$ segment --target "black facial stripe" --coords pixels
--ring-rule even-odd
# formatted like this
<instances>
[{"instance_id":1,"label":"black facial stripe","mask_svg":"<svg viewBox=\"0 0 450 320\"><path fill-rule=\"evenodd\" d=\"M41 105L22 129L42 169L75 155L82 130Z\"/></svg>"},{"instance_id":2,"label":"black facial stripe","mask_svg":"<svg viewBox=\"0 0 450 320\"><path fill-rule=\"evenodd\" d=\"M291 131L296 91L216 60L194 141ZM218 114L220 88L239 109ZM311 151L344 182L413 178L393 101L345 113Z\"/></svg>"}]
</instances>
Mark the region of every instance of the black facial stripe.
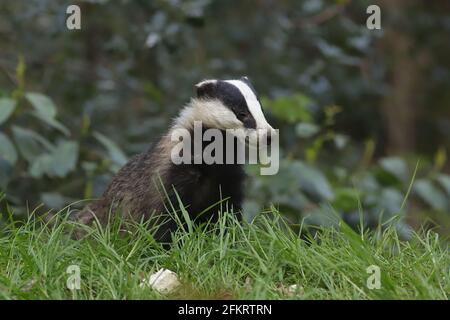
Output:
<instances>
[{"instance_id":1,"label":"black facial stripe","mask_svg":"<svg viewBox=\"0 0 450 320\"><path fill-rule=\"evenodd\" d=\"M218 81L216 90L217 98L221 100L223 104L229 108L244 125L247 128L256 128L256 122L249 110L247 103L244 97L239 89L233 85L227 82L223 81Z\"/></svg>"},{"instance_id":2,"label":"black facial stripe","mask_svg":"<svg viewBox=\"0 0 450 320\"><path fill-rule=\"evenodd\" d=\"M196 87L197 97L200 98L214 98L216 94L216 83L214 82L207 82L200 85L202 86Z\"/></svg>"},{"instance_id":3,"label":"black facial stripe","mask_svg":"<svg viewBox=\"0 0 450 320\"><path fill-rule=\"evenodd\" d=\"M256 129L256 122L253 116L250 112L246 101L240 90L235 86L230 83L225 81L218 80L215 82L208 82L197 88L197 97L204 98L219 99L225 106L229 108L244 125L244 127L249 128ZM248 85L253 92L255 92L248 79L242 78L239 80Z\"/></svg>"}]
</instances>

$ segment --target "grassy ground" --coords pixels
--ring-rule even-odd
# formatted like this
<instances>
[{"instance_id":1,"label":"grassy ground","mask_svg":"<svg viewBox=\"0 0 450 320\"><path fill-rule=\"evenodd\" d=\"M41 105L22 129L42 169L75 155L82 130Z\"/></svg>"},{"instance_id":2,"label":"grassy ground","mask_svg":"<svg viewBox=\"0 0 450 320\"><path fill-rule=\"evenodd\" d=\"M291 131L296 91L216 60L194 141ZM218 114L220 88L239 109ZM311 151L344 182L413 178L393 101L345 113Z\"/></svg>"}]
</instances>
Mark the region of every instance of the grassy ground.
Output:
<instances>
[{"instance_id":1,"label":"grassy ground","mask_svg":"<svg viewBox=\"0 0 450 320\"><path fill-rule=\"evenodd\" d=\"M300 239L298 235L284 227L279 219L263 215L251 224L238 224L225 215L214 232L197 229L188 221L185 231L178 232L175 236L176 240L169 251L155 243L143 223L133 225L125 235L119 235L118 226L105 229L91 228L89 237L78 241L71 239L68 233L71 226L67 221L60 221L51 227L45 227L30 220L20 225L9 224L0 235L0 299L159 299L163 298L266 299L448 299L450 292L449 252L447 244L432 232L416 235L408 242L400 241L394 228L387 228L383 232L361 233L354 232L342 222L339 229L324 228L308 239ZM167 296L161 295L150 288L140 288L141 279L163 267L175 271L180 277L182 285L177 291ZM71 265L79 265L81 274L81 290L67 290L66 282L69 276L66 269ZM371 274L366 271L371 265L379 266L381 275L381 289L369 289L366 284ZM298 289L288 290L295 283Z\"/></svg>"}]
</instances>

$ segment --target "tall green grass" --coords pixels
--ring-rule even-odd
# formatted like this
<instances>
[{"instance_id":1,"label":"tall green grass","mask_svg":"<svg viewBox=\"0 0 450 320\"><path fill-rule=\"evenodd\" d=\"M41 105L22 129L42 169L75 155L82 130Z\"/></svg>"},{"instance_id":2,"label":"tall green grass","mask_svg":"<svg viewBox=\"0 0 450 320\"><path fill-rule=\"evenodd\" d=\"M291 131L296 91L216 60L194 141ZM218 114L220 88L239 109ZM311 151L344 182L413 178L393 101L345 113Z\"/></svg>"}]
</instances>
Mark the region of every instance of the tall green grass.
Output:
<instances>
[{"instance_id":1,"label":"tall green grass","mask_svg":"<svg viewBox=\"0 0 450 320\"><path fill-rule=\"evenodd\" d=\"M11 221L4 226L0 236L0 299L162 299L166 298L259 299L448 299L450 291L450 260L447 243L431 231L414 234L409 242L401 241L393 225L374 232L364 231L356 232L341 221L338 228L319 228L311 236L302 228L302 236L289 228L275 210L261 215L252 223L238 222L229 214L223 214L216 225L207 228L195 226L185 215L179 231L174 234L171 249L165 249L152 238L147 221L130 223L115 218L108 227L84 226L86 234L82 240L74 240L70 235L75 223L68 221L67 210L58 213L50 221L45 223L31 215L27 222L17 223ZM160 268L167 268L179 274L182 285L177 291L163 296L148 287L141 287L139 282ZM81 274L81 290L69 290L65 284L69 276L66 269L71 265L79 266ZM381 274L381 289L370 289L366 286L369 275L367 268L372 265L379 266ZM297 285L296 290L287 290L293 284Z\"/></svg>"}]
</instances>

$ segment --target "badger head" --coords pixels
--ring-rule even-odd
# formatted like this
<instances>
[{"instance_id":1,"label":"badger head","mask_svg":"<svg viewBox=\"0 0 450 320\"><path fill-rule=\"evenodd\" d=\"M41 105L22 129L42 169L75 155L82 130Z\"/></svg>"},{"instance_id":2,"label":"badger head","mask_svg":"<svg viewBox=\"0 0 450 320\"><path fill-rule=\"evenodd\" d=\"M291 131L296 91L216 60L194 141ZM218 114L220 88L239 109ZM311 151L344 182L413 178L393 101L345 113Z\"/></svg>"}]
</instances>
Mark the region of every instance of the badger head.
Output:
<instances>
[{"instance_id":1,"label":"badger head","mask_svg":"<svg viewBox=\"0 0 450 320\"><path fill-rule=\"evenodd\" d=\"M191 108L182 118L190 118L190 120L200 121L206 126L210 128L215 128L223 130L233 129L237 132L243 133L243 136L259 139L263 138L269 141L276 132L267 121L262 110L261 104L253 87L247 77L233 80L205 80L195 85L196 89L197 97L191 101ZM252 142L256 139L248 139Z\"/></svg>"}]
</instances>

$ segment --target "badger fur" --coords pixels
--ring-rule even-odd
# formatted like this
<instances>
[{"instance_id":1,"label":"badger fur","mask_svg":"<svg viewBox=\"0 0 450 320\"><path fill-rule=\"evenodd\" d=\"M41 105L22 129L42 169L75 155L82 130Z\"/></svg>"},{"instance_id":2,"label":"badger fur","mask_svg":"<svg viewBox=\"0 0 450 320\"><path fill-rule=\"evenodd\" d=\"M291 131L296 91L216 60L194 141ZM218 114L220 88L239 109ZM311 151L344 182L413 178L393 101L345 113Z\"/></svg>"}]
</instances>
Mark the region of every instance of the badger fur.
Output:
<instances>
[{"instance_id":1,"label":"badger fur","mask_svg":"<svg viewBox=\"0 0 450 320\"><path fill-rule=\"evenodd\" d=\"M226 129L241 129L253 132L261 132L269 136L274 133L274 129L268 124L263 114L259 100L247 77L234 80L205 80L196 85L197 96L184 107L168 131L150 150L135 156L117 173L100 199L92 202L76 215L78 222L89 224L96 220L103 224L107 224L110 213L117 212L128 218L135 220L148 219L157 215L165 218L154 234L155 239L161 242L169 242L171 234L177 227L176 220L167 213L173 209L179 210L179 197L194 222L199 223L210 221L214 222L218 218L219 205L211 206L220 203L222 207L230 209L240 218L243 195L243 184L245 176L242 165L237 163L229 164L193 164L174 164L171 160L171 151L175 144L170 137L173 131L181 128L194 131L194 121L201 121L203 130L210 128L219 129L223 135L227 135ZM207 146L208 142L202 142L202 149ZM224 155L229 151L224 145ZM236 143L241 143L237 138Z\"/></svg>"}]
</instances>

